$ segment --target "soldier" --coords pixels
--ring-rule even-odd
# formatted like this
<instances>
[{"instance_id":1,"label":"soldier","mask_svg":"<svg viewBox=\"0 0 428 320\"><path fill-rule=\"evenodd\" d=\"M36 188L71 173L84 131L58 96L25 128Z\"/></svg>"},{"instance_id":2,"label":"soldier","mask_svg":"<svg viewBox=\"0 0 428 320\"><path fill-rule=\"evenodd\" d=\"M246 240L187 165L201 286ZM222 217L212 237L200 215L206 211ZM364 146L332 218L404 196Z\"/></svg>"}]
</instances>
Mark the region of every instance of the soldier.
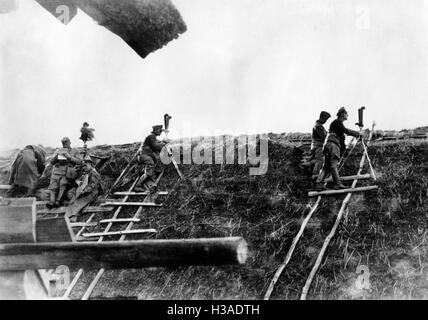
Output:
<instances>
[{"instance_id":1,"label":"soldier","mask_svg":"<svg viewBox=\"0 0 428 320\"><path fill-rule=\"evenodd\" d=\"M331 116L328 112L322 111L312 130L311 158L314 164L312 175L312 180L315 187L316 181L322 168L324 160L323 148L325 140L327 136L327 132L323 126Z\"/></svg>"},{"instance_id":2,"label":"soldier","mask_svg":"<svg viewBox=\"0 0 428 320\"><path fill-rule=\"evenodd\" d=\"M156 138L161 135L164 130L162 125L153 126L152 133L148 136L146 138L143 144L143 147L140 154L138 155L137 160L142 166L144 170L144 174L142 175L137 183L135 190L138 192L146 191L144 189L144 188L153 192L156 188L156 176L162 172L162 166L160 158L160 153L163 147L167 144L167 140L160 141ZM142 189L141 186L145 186Z\"/></svg>"},{"instance_id":3,"label":"soldier","mask_svg":"<svg viewBox=\"0 0 428 320\"><path fill-rule=\"evenodd\" d=\"M316 189L319 191L325 190L324 182L327 175L331 173L333 181L333 189L345 189L346 187L340 182L340 178L338 170L338 165L343 153L346 149L345 140L345 134L359 138L362 134L360 132L348 129L342 123L348 119L348 113L342 106L337 113L337 118L331 123L327 140L327 142L324 148L324 155L325 157L324 166L316 182Z\"/></svg>"},{"instance_id":4,"label":"soldier","mask_svg":"<svg viewBox=\"0 0 428 320\"><path fill-rule=\"evenodd\" d=\"M12 187L8 192L8 196L15 197L17 196L32 195L36 186L36 182L45 169L45 151L41 147L33 145L29 145L20 151L12 165L9 183Z\"/></svg>"},{"instance_id":5,"label":"soldier","mask_svg":"<svg viewBox=\"0 0 428 320\"><path fill-rule=\"evenodd\" d=\"M69 206L67 207L66 216L70 218L74 217L86 206L96 199L101 189L101 177L97 170L95 169L93 161L91 157L88 155L84 158L83 175L79 180L77 189L74 189L75 191Z\"/></svg>"},{"instance_id":6,"label":"soldier","mask_svg":"<svg viewBox=\"0 0 428 320\"><path fill-rule=\"evenodd\" d=\"M63 146L64 147L56 150L50 162L53 167L49 185L50 197L50 201L47 206L51 208L58 207L67 188L73 183L77 176L77 170L76 166L82 163L79 153L77 150L71 148L70 138L66 137L61 140Z\"/></svg>"}]
</instances>

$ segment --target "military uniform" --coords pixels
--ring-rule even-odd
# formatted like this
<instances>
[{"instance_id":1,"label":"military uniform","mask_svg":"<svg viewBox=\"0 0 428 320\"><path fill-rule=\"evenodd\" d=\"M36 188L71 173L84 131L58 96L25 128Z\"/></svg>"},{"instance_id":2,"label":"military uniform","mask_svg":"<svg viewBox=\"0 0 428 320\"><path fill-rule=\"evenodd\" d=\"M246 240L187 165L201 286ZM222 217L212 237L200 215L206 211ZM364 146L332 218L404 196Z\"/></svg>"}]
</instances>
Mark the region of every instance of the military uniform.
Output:
<instances>
[{"instance_id":1,"label":"military uniform","mask_svg":"<svg viewBox=\"0 0 428 320\"><path fill-rule=\"evenodd\" d=\"M75 216L85 207L96 199L100 191L101 187L101 177L97 170L93 166L89 171L87 170L83 176L81 180L77 189L73 189L72 199L69 205L66 209L66 216L70 218Z\"/></svg>"},{"instance_id":2,"label":"military uniform","mask_svg":"<svg viewBox=\"0 0 428 320\"><path fill-rule=\"evenodd\" d=\"M323 146L327 136L327 132L324 127L322 123L318 120L317 120L313 128L312 133L311 157L311 158L314 163L314 166L312 176L315 180L317 178L322 168L324 160Z\"/></svg>"},{"instance_id":3,"label":"military uniform","mask_svg":"<svg viewBox=\"0 0 428 320\"><path fill-rule=\"evenodd\" d=\"M20 151L12 165L9 183L12 187L8 193L9 196L16 196L27 193L31 193L33 192L39 177L43 172L45 168L45 151L38 146L28 145L21 151Z\"/></svg>"},{"instance_id":4,"label":"military uniform","mask_svg":"<svg viewBox=\"0 0 428 320\"><path fill-rule=\"evenodd\" d=\"M330 126L329 133L326 144L324 148L324 159L325 157L324 167L318 178L317 183L322 183L327 175L327 174L331 173L333 179L334 185L341 185L339 181L339 177L338 166L342 155L346 149L345 140L345 135L350 135L358 138L361 134L357 131L351 130L346 128L341 120L338 118L333 121Z\"/></svg>"},{"instance_id":5,"label":"military uniform","mask_svg":"<svg viewBox=\"0 0 428 320\"><path fill-rule=\"evenodd\" d=\"M76 165L81 163L79 151L71 148L67 149L62 148L57 150L52 158L51 163L53 167L49 185L48 189L52 192L59 197L55 200L60 201L64 193L68 187L70 183L74 182L77 176L77 171L75 167ZM60 159L66 152L70 157L70 159Z\"/></svg>"},{"instance_id":6,"label":"military uniform","mask_svg":"<svg viewBox=\"0 0 428 320\"><path fill-rule=\"evenodd\" d=\"M162 150L165 144L157 140L157 136L154 132L157 130L161 130L162 126L153 126L153 131L144 141L142 149L137 159L142 168L144 173L139 180L136 186L137 190L143 183L148 183L154 186L155 180L155 176L160 174L162 171L162 165L160 157L160 153Z\"/></svg>"}]
</instances>

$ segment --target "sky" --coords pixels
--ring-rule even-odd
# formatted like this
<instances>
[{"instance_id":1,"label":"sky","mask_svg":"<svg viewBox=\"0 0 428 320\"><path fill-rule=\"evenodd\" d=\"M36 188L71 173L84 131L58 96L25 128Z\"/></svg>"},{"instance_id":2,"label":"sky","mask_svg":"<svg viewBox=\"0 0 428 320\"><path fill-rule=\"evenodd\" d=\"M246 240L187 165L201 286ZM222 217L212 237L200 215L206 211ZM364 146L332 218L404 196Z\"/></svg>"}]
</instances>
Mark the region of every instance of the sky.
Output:
<instances>
[{"instance_id":1,"label":"sky","mask_svg":"<svg viewBox=\"0 0 428 320\"><path fill-rule=\"evenodd\" d=\"M86 120L96 130L93 145L139 142L150 132L152 125L162 124L164 113L172 114L170 138L205 135L255 133L309 132L320 111L325 110L335 115L340 106L345 106L351 115L347 125L352 128L357 120L357 108L366 106L366 123L368 127L375 120L379 129L400 129L428 125L428 1L380 0L365 1L349 0L173 0L188 27L187 32L143 60L119 37L97 24L81 10L68 25L63 25L33 0L18 0L18 10L0 16L0 149L22 147L28 144L42 144L46 146L59 146L62 136L69 136L76 147L83 143L78 140L81 124Z\"/></svg>"}]
</instances>

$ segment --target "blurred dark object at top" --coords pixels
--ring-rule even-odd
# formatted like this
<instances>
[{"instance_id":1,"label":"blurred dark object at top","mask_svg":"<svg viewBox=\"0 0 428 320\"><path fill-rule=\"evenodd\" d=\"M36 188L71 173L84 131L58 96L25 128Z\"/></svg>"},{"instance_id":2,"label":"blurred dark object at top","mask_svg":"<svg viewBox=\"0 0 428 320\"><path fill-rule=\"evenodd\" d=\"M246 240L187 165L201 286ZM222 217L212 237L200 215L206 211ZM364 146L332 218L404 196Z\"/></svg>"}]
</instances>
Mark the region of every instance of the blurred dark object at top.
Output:
<instances>
[{"instance_id":1,"label":"blurred dark object at top","mask_svg":"<svg viewBox=\"0 0 428 320\"><path fill-rule=\"evenodd\" d=\"M99 25L103 26L120 37L143 58L162 47L179 36L188 29L179 12L170 0L35 0L41 5L63 23L68 24L74 17L77 13L77 8L79 8L95 20Z\"/></svg>"},{"instance_id":2,"label":"blurred dark object at top","mask_svg":"<svg viewBox=\"0 0 428 320\"><path fill-rule=\"evenodd\" d=\"M88 123L86 122L84 122L82 127L80 131L81 132L81 136L79 139L86 143L86 142L91 141L92 141L94 137L94 133L95 129L90 128Z\"/></svg>"}]
</instances>

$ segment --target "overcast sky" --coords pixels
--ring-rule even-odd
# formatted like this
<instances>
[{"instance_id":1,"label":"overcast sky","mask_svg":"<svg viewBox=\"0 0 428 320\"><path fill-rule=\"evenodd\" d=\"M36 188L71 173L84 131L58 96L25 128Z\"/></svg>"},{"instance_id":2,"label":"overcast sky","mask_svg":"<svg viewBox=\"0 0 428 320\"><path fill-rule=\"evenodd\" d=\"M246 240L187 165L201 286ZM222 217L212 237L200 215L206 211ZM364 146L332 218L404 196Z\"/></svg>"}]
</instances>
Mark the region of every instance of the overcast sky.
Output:
<instances>
[{"instance_id":1,"label":"overcast sky","mask_svg":"<svg viewBox=\"0 0 428 320\"><path fill-rule=\"evenodd\" d=\"M33 0L19 0L19 11L0 15L0 149L36 144L57 146L62 136L70 136L76 146L82 143L78 140L80 125L87 120L96 130L96 139L93 144L124 143L142 140L154 124L162 124L164 112L173 115L171 137L207 134L309 131L320 111L324 109L334 114L341 105L350 110L350 128L356 122L357 108L363 105L367 107L367 124L375 120L382 129L399 129L427 125L428 90L428 1L406 0L363 1L209 0L173 0L188 26L188 32L143 60L121 39L96 23L82 11L65 27Z\"/></svg>"}]
</instances>

